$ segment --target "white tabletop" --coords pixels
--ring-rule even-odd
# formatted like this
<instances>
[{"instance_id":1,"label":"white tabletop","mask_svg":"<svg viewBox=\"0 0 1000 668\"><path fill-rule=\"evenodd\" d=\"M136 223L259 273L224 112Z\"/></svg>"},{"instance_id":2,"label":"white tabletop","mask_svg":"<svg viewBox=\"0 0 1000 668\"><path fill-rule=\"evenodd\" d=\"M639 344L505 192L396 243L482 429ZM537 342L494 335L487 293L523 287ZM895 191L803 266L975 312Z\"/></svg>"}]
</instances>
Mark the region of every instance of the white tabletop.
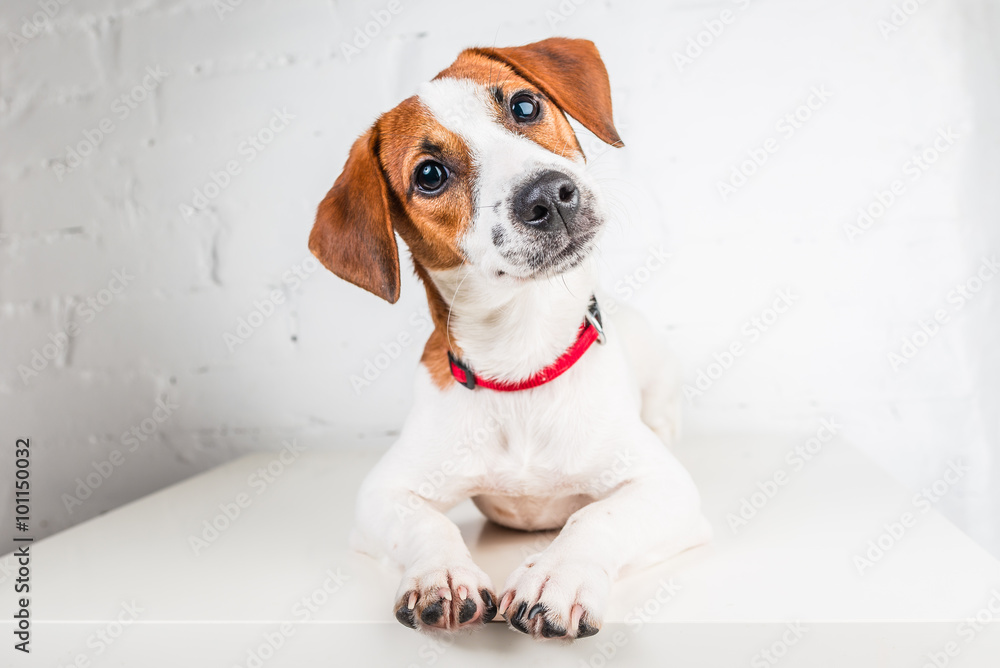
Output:
<instances>
[{"instance_id":1,"label":"white tabletop","mask_svg":"<svg viewBox=\"0 0 1000 668\"><path fill-rule=\"evenodd\" d=\"M391 615L399 571L346 549L354 499L360 480L380 453L323 451L320 443L299 441L307 450L281 464L274 453L247 456L32 545L32 653L28 658L11 649L11 603L5 603L2 666L208 666L511 666L663 666L922 666L936 659L955 666L999 666L1000 655L1000 563L932 509L919 502L850 446L834 439L798 471L785 458L805 437L735 437L688 440L676 451L702 488L706 514L716 529L716 540L659 566L628 575L617 585L603 629L595 637L570 644L537 642L498 623L453 640L429 638L401 626ZM475 559L499 587L524 555L546 545L552 535L515 533L487 524L469 502L453 511ZM734 533L729 516L779 470L788 474L785 482L756 497L758 512ZM897 538L882 537L885 553L868 567L855 561L890 526L906 513L914 520ZM235 518L215 537L202 534L206 520L225 526L226 507ZM270 482L254 472L271 467ZM3 599L10 602L10 578Z\"/></svg>"}]
</instances>

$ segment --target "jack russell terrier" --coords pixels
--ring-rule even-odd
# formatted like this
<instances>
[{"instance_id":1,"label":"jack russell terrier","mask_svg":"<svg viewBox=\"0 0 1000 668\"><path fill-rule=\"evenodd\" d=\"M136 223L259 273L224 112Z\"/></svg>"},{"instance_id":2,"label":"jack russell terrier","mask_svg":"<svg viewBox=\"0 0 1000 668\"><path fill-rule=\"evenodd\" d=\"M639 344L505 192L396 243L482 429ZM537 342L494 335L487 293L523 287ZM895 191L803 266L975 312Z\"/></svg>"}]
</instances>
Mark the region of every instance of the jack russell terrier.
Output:
<instances>
[{"instance_id":1,"label":"jack russell terrier","mask_svg":"<svg viewBox=\"0 0 1000 668\"><path fill-rule=\"evenodd\" d=\"M426 344L417 377L415 403L398 440L361 484L353 547L397 562L405 571L395 603L395 619L414 629L448 631L477 627L501 614L514 629L541 638L583 638L599 631L612 583L624 567L650 565L711 538L692 478L666 447L678 429L676 379L649 327L633 312L618 308L614 322L598 309L594 250L608 215L567 114L613 147L623 145L614 125L608 73L592 41L553 37L521 47L468 49L417 93L383 115L352 146L345 167L320 205L308 244L312 252L332 273L394 304L400 295L400 268L395 233L405 241L425 290L435 328ZM523 531L562 529L547 549L526 559L508 578L498 596L488 575L474 563L457 527L444 513L469 497L493 523Z\"/></svg>"}]
</instances>

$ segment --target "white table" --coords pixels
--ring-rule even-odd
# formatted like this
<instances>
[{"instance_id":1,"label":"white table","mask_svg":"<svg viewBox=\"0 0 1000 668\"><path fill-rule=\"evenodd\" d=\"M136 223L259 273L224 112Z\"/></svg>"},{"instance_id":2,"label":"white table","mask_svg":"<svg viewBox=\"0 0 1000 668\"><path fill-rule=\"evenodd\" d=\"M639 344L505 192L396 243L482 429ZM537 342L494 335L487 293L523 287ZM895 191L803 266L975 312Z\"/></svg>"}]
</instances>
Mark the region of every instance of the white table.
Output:
<instances>
[{"instance_id":1,"label":"white table","mask_svg":"<svg viewBox=\"0 0 1000 668\"><path fill-rule=\"evenodd\" d=\"M934 511L913 506L911 495L851 447L834 439L796 473L784 458L804 437L731 438L689 439L677 451L700 485L716 539L661 566L629 575L617 585L604 627L596 636L573 644L539 643L498 623L445 644L405 628L392 618L392 603L400 574L346 548L356 487L379 453L321 451L319 443L285 465L264 487L249 478L261 466L279 470L274 453L244 457L33 545L33 652L29 658L11 650L11 581L4 582L4 630L0 666L230 667L235 666L505 666L701 666L920 667L936 658L939 666L1000 667L1000 622L960 626L967 617L1000 619L1000 563ZM525 553L542 547L552 536L511 532L486 523L469 503L453 511L476 560L499 586ZM779 469L789 474L786 482L736 534L726 516ZM861 576L853 559L906 511L916 522ZM251 499L224 531L195 554L189 539L237 498Z\"/></svg>"}]
</instances>

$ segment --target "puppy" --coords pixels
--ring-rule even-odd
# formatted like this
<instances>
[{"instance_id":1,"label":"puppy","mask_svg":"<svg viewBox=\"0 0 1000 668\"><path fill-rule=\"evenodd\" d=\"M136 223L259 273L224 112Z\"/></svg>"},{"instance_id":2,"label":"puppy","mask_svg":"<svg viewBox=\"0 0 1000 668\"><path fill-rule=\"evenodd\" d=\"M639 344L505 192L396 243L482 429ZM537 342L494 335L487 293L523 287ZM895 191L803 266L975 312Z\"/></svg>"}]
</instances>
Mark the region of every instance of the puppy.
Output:
<instances>
[{"instance_id":1,"label":"puppy","mask_svg":"<svg viewBox=\"0 0 1000 668\"><path fill-rule=\"evenodd\" d=\"M435 328L425 346L416 381L416 399L398 440L362 483L357 504L354 548L397 561L404 572L395 603L395 619L413 629L449 631L476 627L502 614L512 628L539 638L582 638L600 630L612 582L624 567L650 564L710 539L693 480L663 444L677 430L675 384L645 323L621 308L616 323L600 312L593 255L608 214L567 114L613 147L623 145L613 123L609 76L592 41L554 38L519 47L468 49L417 93L383 115L353 145L343 171L320 205L308 247L336 275L394 304L400 295L400 272L396 233L406 242L427 297ZM525 560L498 591L472 558L447 510L469 497L492 522L525 531L563 529L547 549Z\"/></svg>"}]
</instances>

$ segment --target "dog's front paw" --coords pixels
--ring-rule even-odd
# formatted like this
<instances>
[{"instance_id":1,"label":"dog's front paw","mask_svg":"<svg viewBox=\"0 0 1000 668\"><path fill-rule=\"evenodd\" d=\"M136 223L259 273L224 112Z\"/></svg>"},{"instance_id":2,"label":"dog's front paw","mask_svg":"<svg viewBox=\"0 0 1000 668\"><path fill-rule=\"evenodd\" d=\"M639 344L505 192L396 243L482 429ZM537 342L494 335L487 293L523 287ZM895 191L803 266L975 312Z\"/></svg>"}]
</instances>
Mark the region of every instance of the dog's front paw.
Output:
<instances>
[{"instance_id":1,"label":"dog's front paw","mask_svg":"<svg viewBox=\"0 0 1000 668\"><path fill-rule=\"evenodd\" d=\"M543 553L528 559L508 578L499 608L511 627L536 638L553 638L574 639L594 635L599 631L611 583L608 573L601 567L583 560L565 560L548 556Z\"/></svg>"},{"instance_id":2,"label":"dog's front paw","mask_svg":"<svg viewBox=\"0 0 1000 668\"><path fill-rule=\"evenodd\" d=\"M451 631L473 627L492 620L497 612L496 598L489 577L472 563L465 566L422 568L412 569L405 574L400 587L400 595L395 606L395 617L400 623L411 628L428 631Z\"/></svg>"}]
</instances>

